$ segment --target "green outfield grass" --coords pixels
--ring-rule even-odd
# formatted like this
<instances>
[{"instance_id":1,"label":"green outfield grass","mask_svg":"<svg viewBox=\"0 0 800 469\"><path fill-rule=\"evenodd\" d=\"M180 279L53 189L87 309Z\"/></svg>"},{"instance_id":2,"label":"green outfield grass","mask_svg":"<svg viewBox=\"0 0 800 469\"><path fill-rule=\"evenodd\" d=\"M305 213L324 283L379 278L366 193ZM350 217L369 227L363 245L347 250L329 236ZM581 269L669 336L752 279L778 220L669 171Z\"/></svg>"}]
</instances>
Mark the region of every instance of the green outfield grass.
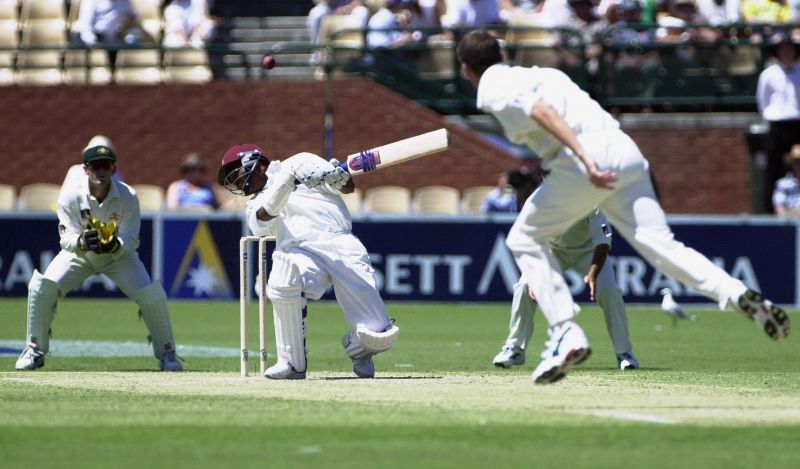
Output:
<instances>
[{"instance_id":1,"label":"green outfield grass","mask_svg":"<svg viewBox=\"0 0 800 469\"><path fill-rule=\"evenodd\" d=\"M592 342L594 355L558 385L536 386L529 380L545 338L545 325L539 313L527 365L510 370L499 370L490 365L507 332L507 305L394 303L389 306L402 332L394 349L376 359L376 380L354 380L339 340L346 329L341 313L333 303L312 304L309 315L309 378L301 382L272 382L256 376L244 380L238 374L238 306L232 302L171 302L176 339L184 348L186 374L161 374L151 356L75 356L79 341L104 341L113 355L127 342L143 343L146 333L132 302L70 299L62 301L53 327L54 347L43 370L24 373L13 371L15 356L0 356L0 467L6 468L289 467L413 467L417 468L518 467L800 467L800 349L797 336L776 344L739 315L697 309L698 321L673 324L656 308L629 308L633 347L644 368L634 372L619 372L599 309L586 305L578 319ZM25 300L0 300L0 348L13 348L25 335ZM256 314L251 314L251 350L256 348Z\"/></svg>"}]
</instances>

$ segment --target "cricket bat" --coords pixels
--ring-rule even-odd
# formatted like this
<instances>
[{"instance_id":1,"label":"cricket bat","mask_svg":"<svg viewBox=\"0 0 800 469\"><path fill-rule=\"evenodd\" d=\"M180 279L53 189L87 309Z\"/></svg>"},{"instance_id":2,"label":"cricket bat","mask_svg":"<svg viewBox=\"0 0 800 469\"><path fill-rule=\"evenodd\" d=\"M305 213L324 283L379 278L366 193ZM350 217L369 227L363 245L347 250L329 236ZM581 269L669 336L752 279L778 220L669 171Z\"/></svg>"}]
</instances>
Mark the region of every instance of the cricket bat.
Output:
<instances>
[{"instance_id":1,"label":"cricket bat","mask_svg":"<svg viewBox=\"0 0 800 469\"><path fill-rule=\"evenodd\" d=\"M380 146L376 148L359 152L348 156L346 161L339 165L353 175L381 169L445 150L450 146L450 136L447 129L442 128L437 130Z\"/></svg>"}]
</instances>

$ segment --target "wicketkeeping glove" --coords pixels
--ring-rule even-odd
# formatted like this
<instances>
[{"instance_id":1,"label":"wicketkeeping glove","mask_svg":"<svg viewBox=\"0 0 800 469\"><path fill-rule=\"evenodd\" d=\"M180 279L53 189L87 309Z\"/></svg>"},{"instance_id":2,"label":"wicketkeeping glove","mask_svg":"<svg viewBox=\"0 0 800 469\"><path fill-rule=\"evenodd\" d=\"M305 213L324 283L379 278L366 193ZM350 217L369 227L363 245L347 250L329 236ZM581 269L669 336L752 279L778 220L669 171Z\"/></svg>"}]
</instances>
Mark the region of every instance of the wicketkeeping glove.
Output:
<instances>
[{"instance_id":1,"label":"wicketkeeping glove","mask_svg":"<svg viewBox=\"0 0 800 469\"><path fill-rule=\"evenodd\" d=\"M324 172L318 167L309 163L301 162L293 170L296 179L309 188L312 189L316 188L324 182Z\"/></svg>"},{"instance_id":2,"label":"wicketkeeping glove","mask_svg":"<svg viewBox=\"0 0 800 469\"><path fill-rule=\"evenodd\" d=\"M99 245L99 253L112 253L116 251L120 248L121 244L116 234L113 234L108 241L102 240Z\"/></svg>"},{"instance_id":3,"label":"wicketkeeping glove","mask_svg":"<svg viewBox=\"0 0 800 469\"><path fill-rule=\"evenodd\" d=\"M98 231L94 229L85 229L82 233L79 239L79 249L86 251L100 252L100 239Z\"/></svg>"},{"instance_id":4,"label":"wicketkeeping glove","mask_svg":"<svg viewBox=\"0 0 800 469\"><path fill-rule=\"evenodd\" d=\"M333 169L325 172L324 175L324 181L336 190L340 190L351 180L351 175L344 169L340 167L340 162L336 159L331 159L330 162L333 166Z\"/></svg>"}]
</instances>

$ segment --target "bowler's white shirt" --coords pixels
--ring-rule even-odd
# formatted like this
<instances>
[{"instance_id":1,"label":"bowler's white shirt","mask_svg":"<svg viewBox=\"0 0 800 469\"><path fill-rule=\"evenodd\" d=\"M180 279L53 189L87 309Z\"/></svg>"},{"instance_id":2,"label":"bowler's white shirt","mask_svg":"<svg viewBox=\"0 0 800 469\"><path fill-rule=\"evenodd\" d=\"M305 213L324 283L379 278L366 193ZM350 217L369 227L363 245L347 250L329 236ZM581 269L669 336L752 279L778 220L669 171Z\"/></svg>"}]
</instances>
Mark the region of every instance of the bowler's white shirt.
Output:
<instances>
[{"instance_id":1,"label":"bowler's white shirt","mask_svg":"<svg viewBox=\"0 0 800 469\"><path fill-rule=\"evenodd\" d=\"M285 207L276 218L266 221L257 220L256 212L265 202L258 197L271 185L271 177L262 191L249 200L246 206L248 224L254 235L261 236L274 235L277 239L278 249L284 251L305 241L312 241L327 238L334 234L350 233L352 228L351 217L340 192L326 184L314 189L310 189L301 184L296 185ZM313 153L299 153L282 162L276 161L271 162L267 171L268 176L283 170L284 165L292 166L302 162L315 165L325 170L331 170L331 164Z\"/></svg>"},{"instance_id":2,"label":"bowler's white shirt","mask_svg":"<svg viewBox=\"0 0 800 469\"><path fill-rule=\"evenodd\" d=\"M59 221L60 245L61 249L90 257L107 255L81 251L78 246L78 241L88 221L81 211L88 210L91 215L106 224L112 221L117 223L117 235L121 245L120 249L111 255L116 259L137 249L140 243L139 236L141 222L139 201L133 188L113 177L109 193L101 204L89 191L88 176L84 173L70 170L57 198L57 213Z\"/></svg>"},{"instance_id":3,"label":"bowler's white shirt","mask_svg":"<svg viewBox=\"0 0 800 469\"><path fill-rule=\"evenodd\" d=\"M514 143L526 145L538 154L546 162L555 157L564 146L559 140L539 125L530 115L535 103L541 101L552 106L577 135L593 132L600 132L619 129L619 123L585 92L578 87L567 75L556 69L533 66L529 68L496 64L485 71L480 80L477 92L477 104L478 108L495 116L504 128L507 137Z\"/></svg>"},{"instance_id":4,"label":"bowler's white shirt","mask_svg":"<svg viewBox=\"0 0 800 469\"><path fill-rule=\"evenodd\" d=\"M765 69L759 77L756 94L759 111L764 119L770 121L776 121L792 119L800 119L800 66L794 65L788 69L779 64L773 64Z\"/></svg>"}]
</instances>

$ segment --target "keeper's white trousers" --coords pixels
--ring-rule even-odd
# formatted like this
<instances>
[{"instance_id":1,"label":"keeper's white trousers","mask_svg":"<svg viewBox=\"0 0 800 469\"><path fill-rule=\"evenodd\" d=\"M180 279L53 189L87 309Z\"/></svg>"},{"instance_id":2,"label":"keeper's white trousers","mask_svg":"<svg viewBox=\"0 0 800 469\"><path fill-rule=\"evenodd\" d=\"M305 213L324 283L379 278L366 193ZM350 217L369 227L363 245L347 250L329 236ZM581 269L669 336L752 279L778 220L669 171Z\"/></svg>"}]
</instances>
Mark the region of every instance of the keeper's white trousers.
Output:
<instances>
[{"instance_id":1,"label":"keeper's white trousers","mask_svg":"<svg viewBox=\"0 0 800 469\"><path fill-rule=\"evenodd\" d=\"M137 291L150 285L151 279L137 252L132 252L115 260L112 255L79 254L63 250L51 261L44 273L44 277L57 283L62 296L76 288L90 276L96 274L106 274L128 298L132 298Z\"/></svg>"},{"instance_id":2,"label":"keeper's white trousers","mask_svg":"<svg viewBox=\"0 0 800 469\"><path fill-rule=\"evenodd\" d=\"M507 238L507 243L522 273L523 280L534 293L549 324L555 325L574 317L573 302L558 262L550 251L544 247L548 241L566 230L595 207L599 207L617 231L649 262L658 270L717 301L722 310L734 301L747 289L743 283L727 274L703 255L675 240L654 192L649 175L649 165L634 142L620 130L607 132L582 134L578 138L584 149L602 170L615 171L618 177L613 190L597 188L590 183L582 163L568 150L564 150L549 163L551 172L544 182L525 203Z\"/></svg>"}]
</instances>

